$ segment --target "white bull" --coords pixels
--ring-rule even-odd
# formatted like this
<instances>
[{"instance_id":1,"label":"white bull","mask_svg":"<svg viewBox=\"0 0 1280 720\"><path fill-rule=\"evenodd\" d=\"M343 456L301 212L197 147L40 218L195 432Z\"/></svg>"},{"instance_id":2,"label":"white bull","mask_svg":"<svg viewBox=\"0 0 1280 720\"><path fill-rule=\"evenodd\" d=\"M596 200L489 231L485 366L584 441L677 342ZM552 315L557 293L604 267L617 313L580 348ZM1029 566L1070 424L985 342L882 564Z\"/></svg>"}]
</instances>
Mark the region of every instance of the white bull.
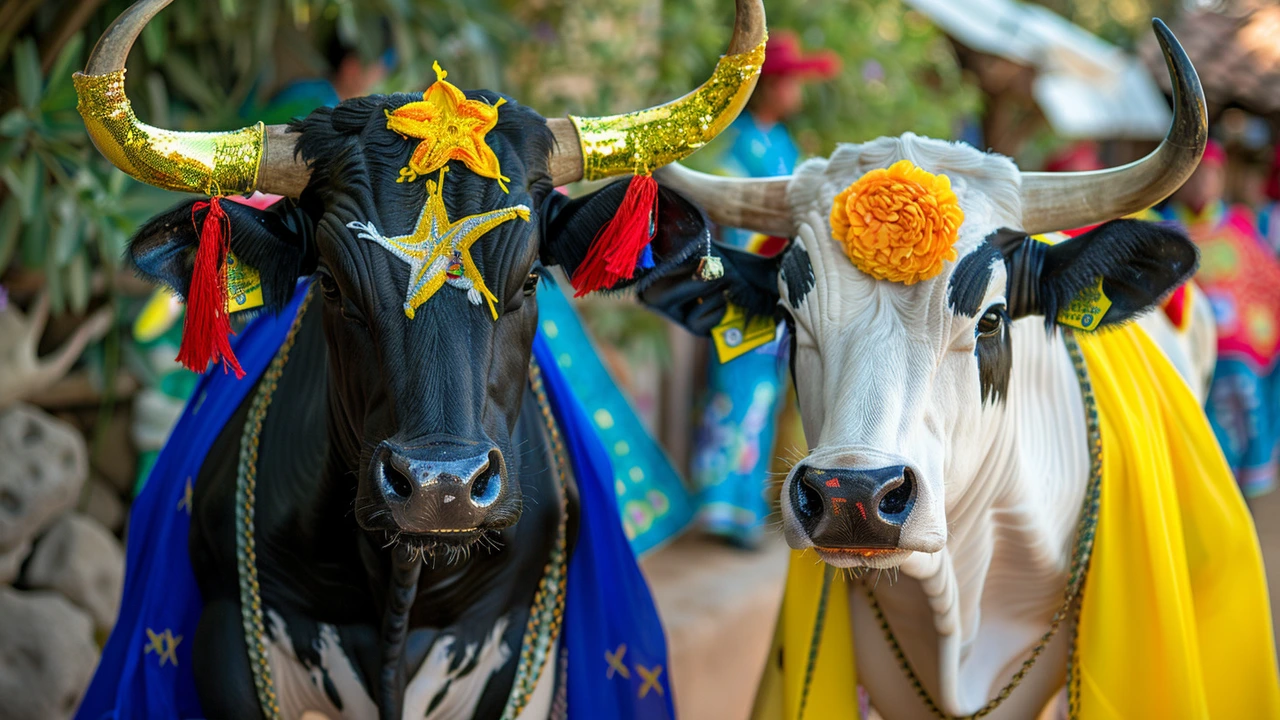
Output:
<instances>
[{"instance_id":1,"label":"white bull","mask_svg":"<svg viewBox=\"0 0 1280 720\"><path fill-rule=\"evenodd\" d=\"M784 534L793 549L813 549L833 567L897 569L898 582L880 582L874 594L927 692L947 714L966 715L979 711L1006 683L1041 639L1062 599L1090 467L1080 385L1061 332L1046 332L1062 307L1100 276L1120 298L1100 325L1119 324L1147 312L1194 271L1197 253L1190 241L1168 227L1118 220L1047 250L1025 236L1115 219L1153 205L1183 182L1200 158L1206 135L1202 95L1194 70L1167 29L1156 23L1175 86L1175 126L1157 152L1133 165L1089 174L1021 173L1009 159L965 146L908 135L840 147L827 159L810 160L791 177L755 182L713 178L672 166L658 176L701 204L716 222L794 238L780 263L779 295L794 334L792 366L809 453L786 477L781 495ZM869 275L834 236L830 216L836 196L868 173L903 160L949 179L964 215L955 246L958 257L935 276L908 285ZM849 592L859 678L880 713L891 720L934 718L900 669L863 592ZM1193 287L1195 318L1187 331L1178 331L1158 312L1140 320L1201 399L1213 365L1213 318L1203 297ZM986 717L1014 720L1036 717L1063 686L1070 632L1059 632L1011 698Z\"/></svg>"}]
</instances>

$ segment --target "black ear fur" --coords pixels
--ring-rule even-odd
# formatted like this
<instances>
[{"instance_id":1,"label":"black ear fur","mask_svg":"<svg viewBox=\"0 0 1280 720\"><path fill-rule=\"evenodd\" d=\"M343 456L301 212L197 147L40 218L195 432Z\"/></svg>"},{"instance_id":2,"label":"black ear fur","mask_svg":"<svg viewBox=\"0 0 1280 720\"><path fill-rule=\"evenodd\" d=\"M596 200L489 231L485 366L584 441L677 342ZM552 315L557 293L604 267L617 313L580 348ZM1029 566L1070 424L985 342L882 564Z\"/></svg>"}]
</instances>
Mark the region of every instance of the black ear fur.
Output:
<instances>
[{"instance_id":1,"label":"black ear fur","mask_svg":"<svg viewBox=\"0 0 1280 720\"><path fill-rule=\"evenodd\" d=\"M777 277L780 258L766 258L711 242L710 223L700 209L673 190L659 186L655 233L651 246L655 267L637 270L634 278L609 289L634 288L640 301L697 334L706 335L720 322L728 301L744 309L748 316L773 315L778 298ZM589 195L574 199L552 192L541 206L542 262L547 265L561 265L570 278L585 257L598 231L614 217L627 190L627 182L617 182ZM725 271L721 278L708 282L693 278L699 261L709 247L712 255L721 259Z\"/></svg>"},{"instance_id":2,"label":"black ear fur","mask_svg":"<svg viewBox=\"0 0 1280 720\"><path fill-rule=\"evenodd\" d=\"M652 309L666 316L695 334L706 336L719 324L729 303L742 308L748 318L759 316L774 316L779 297L778 274L782 256L766 257L714 243L710 246L712 255L721 259L725 271L720 278L706 282L694 277L698 262L706 249L705 240L696 245L701 249L686 261L662 274L652 273L647 277L648 285L639 294L639 299Z\"/></svg>"},{"instance_id":3,"label":"black ear fur","mask_svg":"<svg viewBox=\"0 0 1280 720\"><path fill-rule=\"evenodd\" d=\"M284 199L264 211L223 199L220 204L228 217L231 233L230 248L243 263L258 270L262 279L264 304L267 309L277 310L287 305L293 293L297 279L314 271L316 264L316 247L313 239L314 221L292 200ZM203 209L193 215L192 209L197 200L188 200L157 216L141 227L129 244L128 257L142 277L166 285L185 298L189 288L199 231L209 210Z\"/></svg>"},{"instance_id":4,"label":"black ear fur","mask_svg":"<svg viewBox=\"0 0 1280 720\"><path fill-rule=\"evenodd\" d=\"M1103 278L1103 291L1113 303L1097 327L1115 326L1130 320L1161 302L1167 295L1192 277L1197 267L1199 256L1196 246L1180 229L1170 224L1121 219L1103 224L1073 239L1051 246L1043 246L1028 250L1025 243L1007 242L998 243L1008 265L1010 282L1009 297L1025 298L1016 315L1043 314L1047 326L1053 328L1059 311L1085 289ZM1035 292L1013 286L1036 281Z\"/></svg>"},{"instance_id":5,"label":"black ear fur","mask_svg":"<svg viewBox=\"0 0 1280 720\"><path fill-rule=\"evenodd\" d=\"M541 207L541 259L544 265L560 265L571 278L586 256L597 234L615 216L627 190L628 182L614 183L598 191L572 200L557 192L549 193ZM695 252L698 239L707 235L708 221L698 209L674 191L659 186L653 239L650 244L654 263L654 268L636 270L635 276L608 289L617 290L633 287L639 292L646 286L650 276L661 276L686 260Z\"/></svg>"}]
</instances>

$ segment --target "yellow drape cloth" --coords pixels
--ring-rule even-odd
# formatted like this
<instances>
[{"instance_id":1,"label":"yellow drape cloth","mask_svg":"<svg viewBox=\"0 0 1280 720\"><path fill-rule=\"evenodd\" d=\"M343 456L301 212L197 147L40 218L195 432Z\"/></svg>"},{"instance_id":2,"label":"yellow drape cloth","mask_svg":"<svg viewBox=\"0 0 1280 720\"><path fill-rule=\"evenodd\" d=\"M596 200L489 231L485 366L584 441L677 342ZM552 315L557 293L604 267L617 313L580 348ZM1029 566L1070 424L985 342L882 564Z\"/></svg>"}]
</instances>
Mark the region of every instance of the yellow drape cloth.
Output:
<instances>
[{"instance_id":1,"label":"yellow drape cloth","mask_svg":"<svg viewBox=\"0 0 1280 720\"><path fill-rule=\"evenodd\" d=\"M1204 416L1188 388L1154 343L1136 326L1094 334L1077 333L1091 377L1100 418L1104 465L1096 542L1083 598L1078 640L1082 720L1280 718L1280 695L1268 596L1260 550L1252 520ZM823 572L811 555L793 554L774 646L756 699L755 720L801 720L798 711ZM832 599L803 716L809 720L856 718L855 673L843 579L832 581Z\"/></svg>"}]
</instances>

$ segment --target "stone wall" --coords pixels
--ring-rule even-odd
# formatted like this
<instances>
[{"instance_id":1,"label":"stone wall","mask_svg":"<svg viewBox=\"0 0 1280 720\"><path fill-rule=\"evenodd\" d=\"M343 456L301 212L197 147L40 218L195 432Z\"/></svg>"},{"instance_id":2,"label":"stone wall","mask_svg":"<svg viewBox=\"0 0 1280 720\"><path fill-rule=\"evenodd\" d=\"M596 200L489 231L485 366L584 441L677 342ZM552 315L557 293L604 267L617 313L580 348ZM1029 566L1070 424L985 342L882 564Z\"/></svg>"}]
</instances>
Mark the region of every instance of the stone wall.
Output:
<instances>
[{"instance_id":1,"label":"stone wall","mask_svg":"<svg viewBox=\"0 0 1280 720\"><path fill-rule=\"evenodd\" d=\"M123 584L124 552L121 542L103 522L122 524L124 509L115 491L96 481L90 485L88 451L82 435L75 427L34 407L18 403L0 412L0 707L6 720L57 720L73 716L97 664L100 646L116 619ZM93 516L76 511L77 506L93 510Z\"/></svg>"}]
</instances>

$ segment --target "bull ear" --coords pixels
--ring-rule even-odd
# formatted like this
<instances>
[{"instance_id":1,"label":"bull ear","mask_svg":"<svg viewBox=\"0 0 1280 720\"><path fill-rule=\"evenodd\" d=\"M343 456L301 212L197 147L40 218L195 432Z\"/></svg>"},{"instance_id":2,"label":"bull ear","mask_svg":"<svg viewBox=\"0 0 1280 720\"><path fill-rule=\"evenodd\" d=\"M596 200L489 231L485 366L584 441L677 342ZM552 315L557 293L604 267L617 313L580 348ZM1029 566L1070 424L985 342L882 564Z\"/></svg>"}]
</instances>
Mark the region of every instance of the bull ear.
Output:
<instances>
[{"instance_id":1,"label":"bull ear","mask_svg":"<svg viewBox=\"0 0 1280 720\"><path fill-rule=\"evenodd\" d=\"M1121 324L1158 305L1165 297L1193 276L1200 258L1195 244L1174 225L1133 220L1114 220L1064 242L1049 246L1024 236L1017 240L1002 235L996 243L1003 253L1008 267L1010 312L1012 319L1033 314L1045 316L1047 326L1064 325L1088 330Z\"/></svg>"},{"instance_id":2,"label":"bull ear","mask_svg":"<svg viewBox=\"0 0 1280 720\"><path fill-rule=\"evenodd\" d=\"M748 315L772 314L777 301L777 261L725 247L711 241L709 220L694 204L672 189L659 186L650 248L652 262L636 268L634 277L609 289L632 288L643 303L699 335L706 335L719 323L729 302L745 309ZM599 231L617 213L628 185L620 182L574 200L553 192L544 203L542 211L543 264L559 265L572 277ZM707 282L693 277L699 263L708 253L719 260L725 272L718 278Z\"/></svg>"},{"instance_id":3,"label":"bull ear","mask_svg":"<svg viewBox=\"0 0 1280 720\"><path fill-rule=\"evenodd\" d=\"M291 298L298 278L312 273L316 266L316 247L314 241L314 221L292 199L283 199L263 211L237 202L224 201L220 204L228 217L231 233L230 248L240 262L257 270L261 278L264 307L275 310L285 307ZM140 275L152 281L166 285L185 298L190 284L200 229L208 209L192 212L196 200L188 200L152 219L141 228L130 242L128 255Z\"/></svg>"}]
</instances>

